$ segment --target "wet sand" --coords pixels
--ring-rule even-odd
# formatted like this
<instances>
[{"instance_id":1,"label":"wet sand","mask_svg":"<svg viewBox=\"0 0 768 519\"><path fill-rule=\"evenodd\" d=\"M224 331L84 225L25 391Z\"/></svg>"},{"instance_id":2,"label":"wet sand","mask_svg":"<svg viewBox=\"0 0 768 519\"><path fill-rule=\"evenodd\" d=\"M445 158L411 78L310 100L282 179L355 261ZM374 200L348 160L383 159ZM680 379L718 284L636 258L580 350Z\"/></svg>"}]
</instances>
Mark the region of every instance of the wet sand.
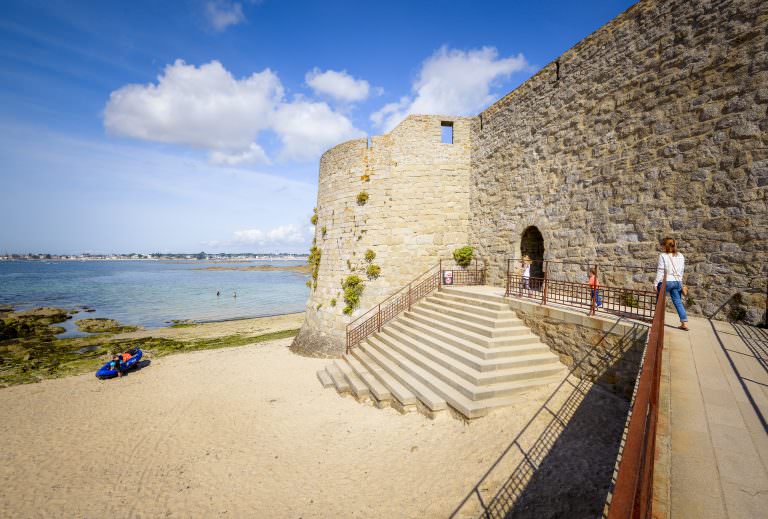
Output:
<instances>
[{"instance_id":1,"label":"wet sand","mask_svg":"<svg viewBox=\"0 0 768 519\"><path fill-rule=\"evenodd\" d=\"M127 333L115 334L113 339L123 339L147 337L168 338L182 340L207 339L234 335L255 336L273 332L300 328L303 322L304 313L294 313L272 316L215 322L142 330Z\"/></svg>"}]
</instances>

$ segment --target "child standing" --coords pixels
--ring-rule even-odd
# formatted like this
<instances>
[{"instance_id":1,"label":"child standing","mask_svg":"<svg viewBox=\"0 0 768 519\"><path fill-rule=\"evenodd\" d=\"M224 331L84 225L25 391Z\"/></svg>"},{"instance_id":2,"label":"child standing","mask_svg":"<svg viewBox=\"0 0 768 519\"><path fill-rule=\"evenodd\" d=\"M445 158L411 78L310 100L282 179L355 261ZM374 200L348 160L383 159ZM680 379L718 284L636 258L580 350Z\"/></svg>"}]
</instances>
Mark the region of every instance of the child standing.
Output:
<instances>
[{"instance_id":1,"label":"child standing","mask_svg":"<svg viewBox=\"0 0 768 519\"><path fill-rule=\"evenodd\" d=\"M595 301L596 306L601 307L602 305L602 298L599 289L599 283L597 279L597 269L593 267L590 270L588 283L590 287L591 291L591 297L593 301Z\"/></svg>"}]
</instances>

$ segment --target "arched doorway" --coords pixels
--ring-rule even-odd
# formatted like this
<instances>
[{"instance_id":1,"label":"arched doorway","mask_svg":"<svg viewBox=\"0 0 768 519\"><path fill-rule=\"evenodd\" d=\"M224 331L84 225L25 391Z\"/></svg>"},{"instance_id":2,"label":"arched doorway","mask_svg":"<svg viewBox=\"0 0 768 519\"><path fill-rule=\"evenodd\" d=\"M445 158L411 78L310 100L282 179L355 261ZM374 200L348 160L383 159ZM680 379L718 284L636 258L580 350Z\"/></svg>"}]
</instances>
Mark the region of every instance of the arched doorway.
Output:
<instances>
[{"instance_id":1,"label":"arched doorway","mask_svg":"<svg viewBox=\"0 0 768 519\"><path fill-rule=\"evenodd\" d=\"M523 232L521 237L520 248L521 258L526 255L532 260L531 269L531 278L539 278L543 277L544 242L543 236L537 227L533 226L529 226Z\"/></svg>"}]
</instances>

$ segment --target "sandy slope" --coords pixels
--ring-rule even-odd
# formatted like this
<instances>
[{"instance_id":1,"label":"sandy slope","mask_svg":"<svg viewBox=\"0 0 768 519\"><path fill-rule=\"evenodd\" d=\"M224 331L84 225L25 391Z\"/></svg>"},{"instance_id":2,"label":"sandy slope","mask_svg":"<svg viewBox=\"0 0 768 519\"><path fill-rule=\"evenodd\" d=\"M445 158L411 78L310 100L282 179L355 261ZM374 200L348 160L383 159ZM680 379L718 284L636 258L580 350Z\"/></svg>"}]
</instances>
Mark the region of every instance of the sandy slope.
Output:
<instances>
[{"instance_id":1,"label":"sandy slope","mask_svg":"<svg viewBox=\"0 0 768 519\"><path fill-rule=\"evenodd\" d=\"M299 357L288 352L289 339L252 346L197 352L158 359L149 366L120 380L100 381L89 375L0 389L0 517L446 517L545 398L551 387L528 393L517 407L505 409L467 425L445 414L432 421L417 414L401 415L391 409L379 410L321 387L314 373L328 361Z\"/></svg>"}]
</instances>

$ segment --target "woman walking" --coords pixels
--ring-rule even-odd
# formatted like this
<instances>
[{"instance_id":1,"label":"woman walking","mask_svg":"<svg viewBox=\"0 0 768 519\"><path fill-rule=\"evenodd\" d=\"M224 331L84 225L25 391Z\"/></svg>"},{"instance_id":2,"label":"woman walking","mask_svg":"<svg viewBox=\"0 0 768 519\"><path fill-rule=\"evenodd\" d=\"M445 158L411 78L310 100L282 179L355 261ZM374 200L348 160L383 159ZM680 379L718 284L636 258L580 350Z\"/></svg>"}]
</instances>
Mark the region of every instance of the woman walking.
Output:
<instances>
[{"instance_id":1,"label":"woman walking","mask_svg":"<svg viewBox=\"0 0 768 519\"><path fill-rule=\"evenodd\" d=\"M688 321L686 312L682 302L682 296L684 295L683 282L683 276L685 264L685 260L683 254L677 251L676 242L673 238L665 237L661 243L663 252L659 255L655 283L656 290L658 295L666 270L666 291L670 296L679 316L681 322L680 329L688 331Z\"/></svg>"}]
</instances>

